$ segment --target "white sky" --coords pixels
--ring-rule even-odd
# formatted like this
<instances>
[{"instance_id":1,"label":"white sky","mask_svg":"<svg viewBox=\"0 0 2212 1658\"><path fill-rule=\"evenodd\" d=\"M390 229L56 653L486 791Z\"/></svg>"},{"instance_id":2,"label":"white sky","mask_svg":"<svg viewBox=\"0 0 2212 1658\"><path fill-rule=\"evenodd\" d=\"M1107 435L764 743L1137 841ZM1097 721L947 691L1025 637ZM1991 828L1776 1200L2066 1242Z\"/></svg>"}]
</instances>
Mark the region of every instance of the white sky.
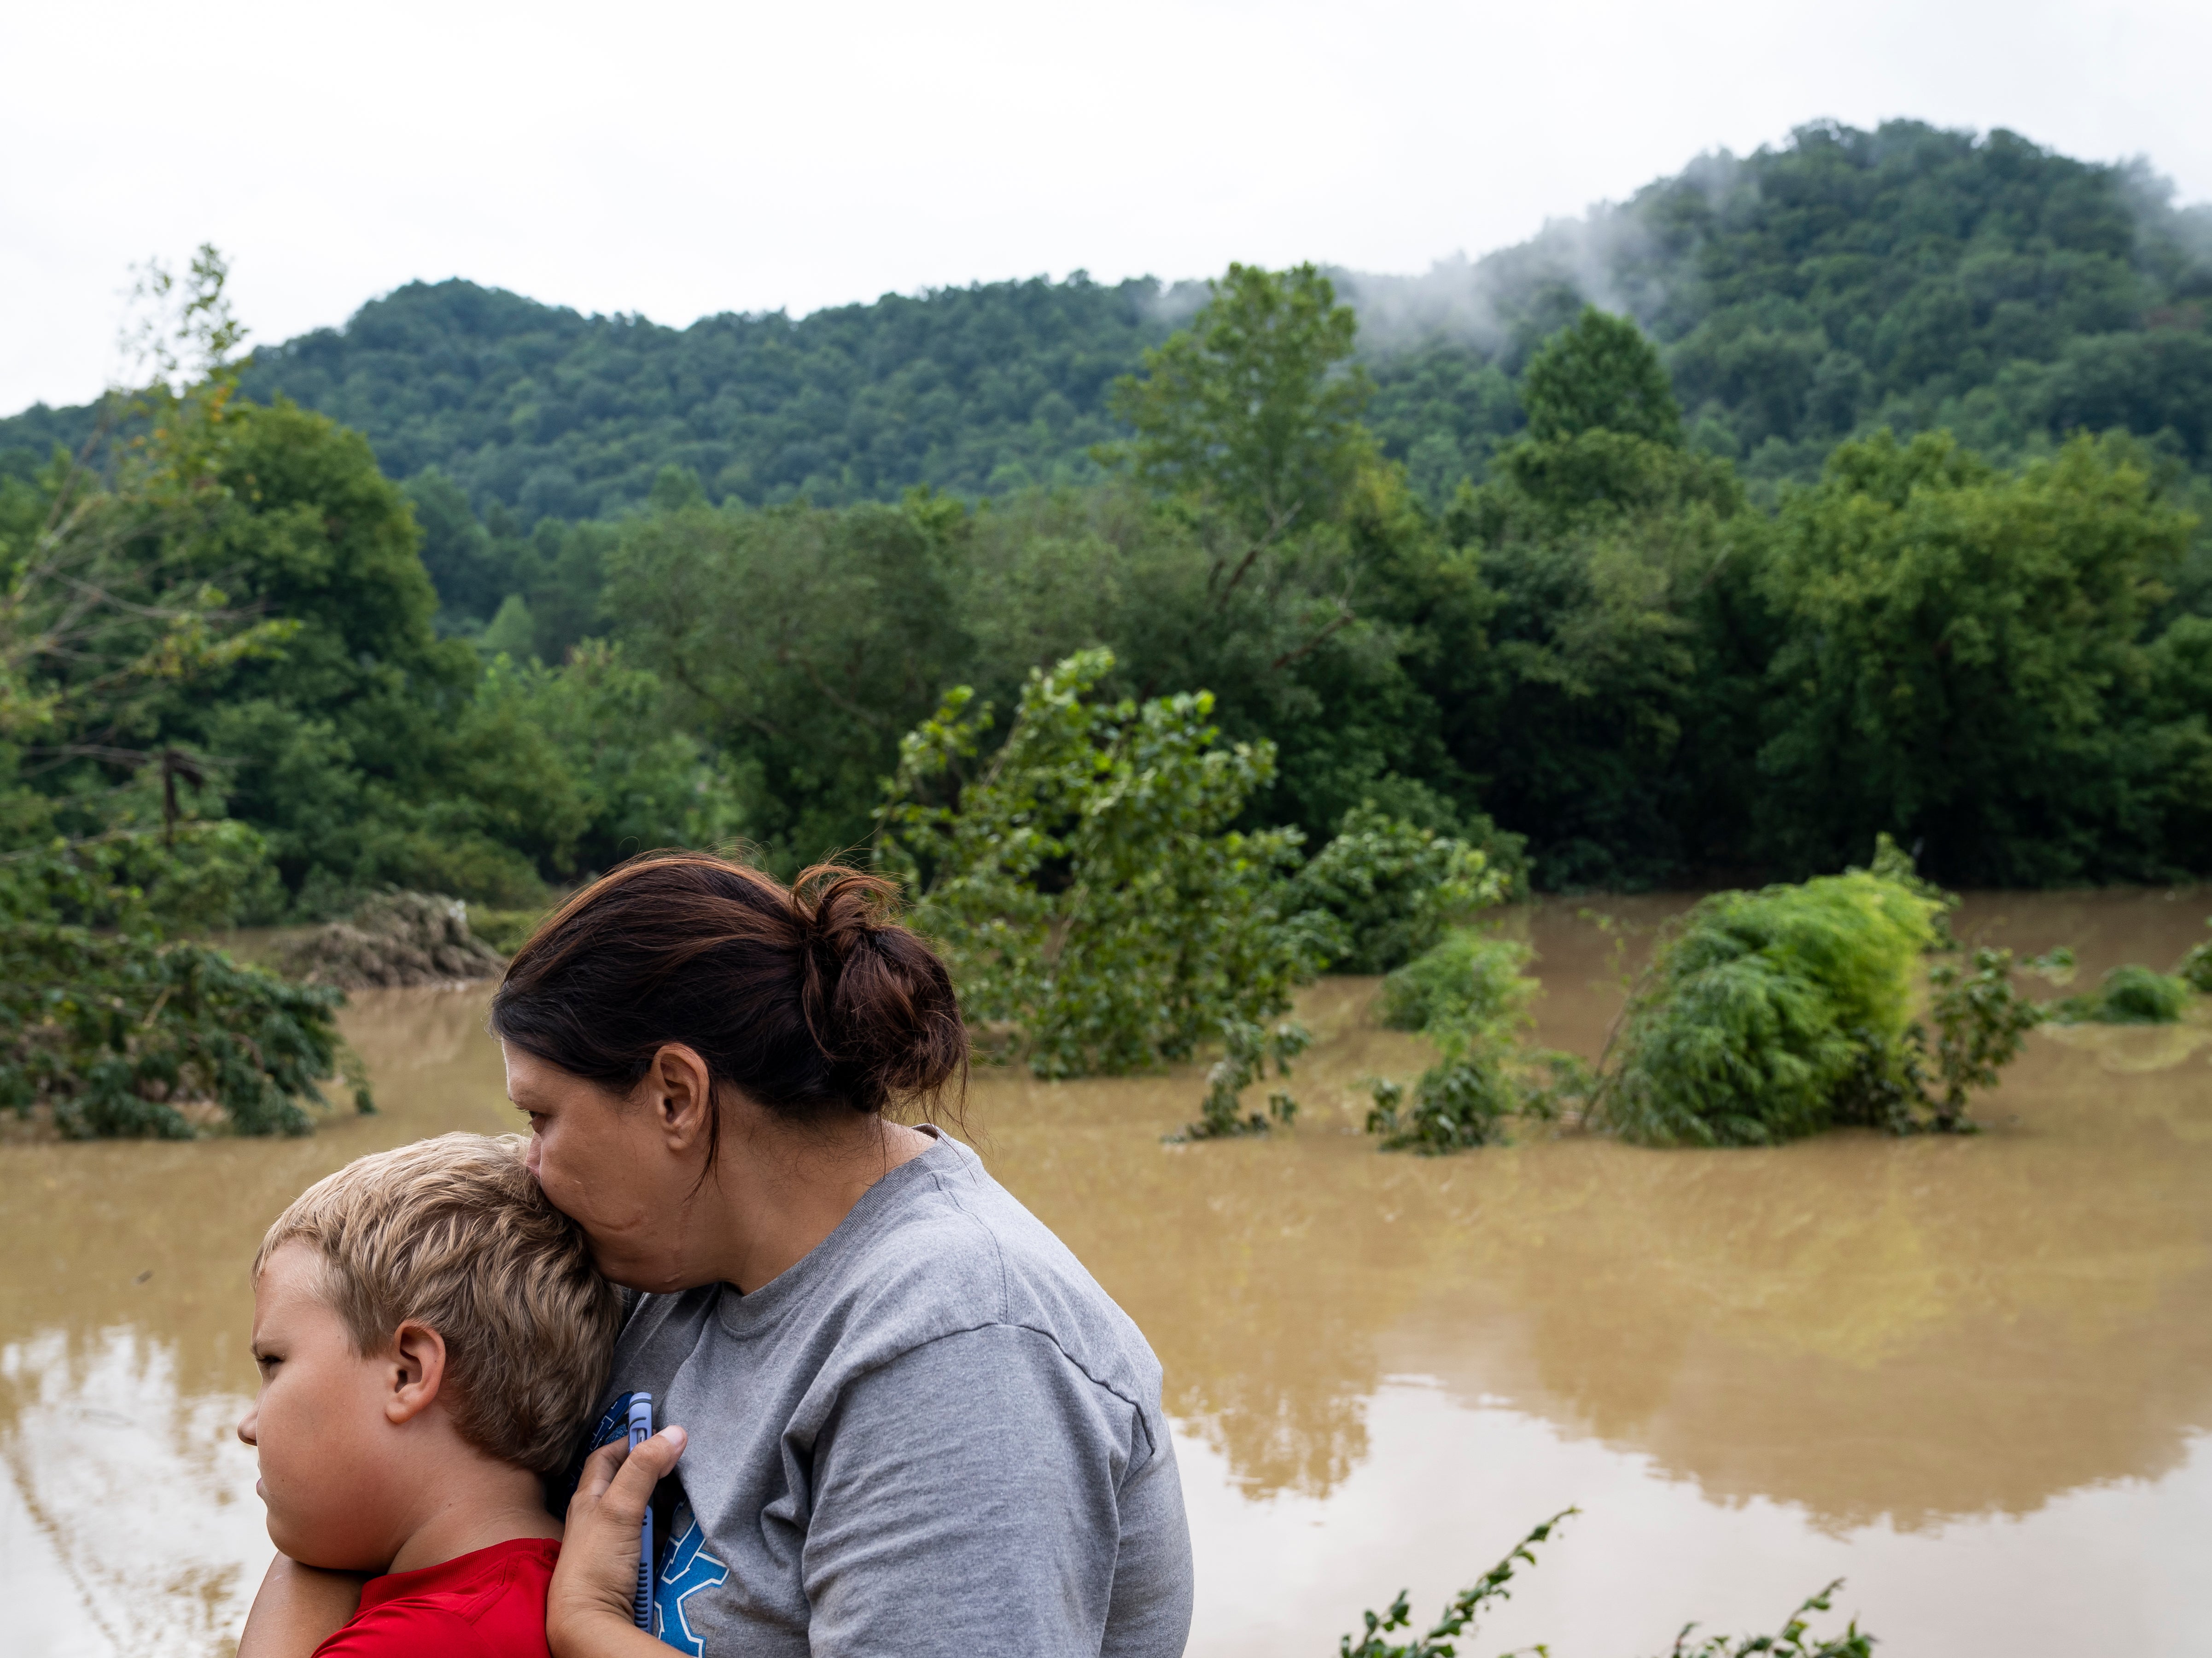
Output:
<instances>
[{"instance_id":1,"label":"white sky","mask_svg":"<svg viewBox=\"0 0 2212 1658\"><path fill-rule=\"evenodd\" d=\"M1457 250L1478 256L1723 146L1743 153L1824 115L1863 125L1895 114L1977 128L2002 125L2085 159L2147 155L2190 202L2212 197L2212 124L2204 94L2212 12L2204 0L1711 1L1692 8L1607 0L1368 0L1361 6L1249 0L777 4L223 3L12 1L4 20L9 93L0 103L0 410L88 398L112 374L127 265L154 253L179 264L204 239L231 256L239 312L264 343L327 323L407 280L459 275L588 311L634 311L678 325L717 310L807 309L899 290L1086 268L1099 278L1214 274L1231 258L1413 272Z\"/></svg>"}]
</instances>

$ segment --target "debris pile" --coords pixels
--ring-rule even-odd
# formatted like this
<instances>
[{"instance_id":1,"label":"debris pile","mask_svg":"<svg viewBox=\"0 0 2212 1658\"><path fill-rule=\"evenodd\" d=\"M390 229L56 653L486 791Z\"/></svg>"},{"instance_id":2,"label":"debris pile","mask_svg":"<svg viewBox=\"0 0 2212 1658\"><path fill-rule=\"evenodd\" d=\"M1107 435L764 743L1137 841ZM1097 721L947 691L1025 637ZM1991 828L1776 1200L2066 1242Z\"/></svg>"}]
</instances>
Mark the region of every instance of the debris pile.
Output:
<instances>
[{"instance_id":1,"label":"debris pile","mask_svg":"<svg viewBox=\"0 0 2212 1658\"><path fill-rule=\"evenodd\" d=\"M349 989L416 986L477 980L498 975L505 966L504 957L471 931L464 902L447 896L398 890L362 902L349 920L325 925L283 951L283 965L292 975L310 983Z\"/></svg>"}]
</instances>

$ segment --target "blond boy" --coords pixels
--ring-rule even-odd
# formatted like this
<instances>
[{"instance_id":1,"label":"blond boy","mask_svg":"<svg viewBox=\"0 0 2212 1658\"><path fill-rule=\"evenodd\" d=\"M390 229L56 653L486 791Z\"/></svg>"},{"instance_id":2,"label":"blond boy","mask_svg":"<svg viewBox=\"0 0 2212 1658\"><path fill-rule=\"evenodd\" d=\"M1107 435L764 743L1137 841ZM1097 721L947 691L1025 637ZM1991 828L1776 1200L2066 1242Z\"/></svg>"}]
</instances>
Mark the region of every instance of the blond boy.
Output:
<instances>
[{"instance_id":1,"label":"blond boy","mask_svg":"<svg viewBox=\"0 0 2212 1658\"><path fill-rule=\"evenodd\" d=\"M308 1189L270 1228L254 1262L253 1350L262 1386L238 1433L257 1449L270 1533L282 1556L305 1566L370 1575L353 1617L315 1649L319 1658L545 1658L544 1602L562 1527L544 1507L542 1475L562 1467L605 1382L620 1310L617 1292L593 1271L582 1236L544 1198L524 1163L522 1140L455 1133L359 1159Z\"/></svg>"}]
</instances>

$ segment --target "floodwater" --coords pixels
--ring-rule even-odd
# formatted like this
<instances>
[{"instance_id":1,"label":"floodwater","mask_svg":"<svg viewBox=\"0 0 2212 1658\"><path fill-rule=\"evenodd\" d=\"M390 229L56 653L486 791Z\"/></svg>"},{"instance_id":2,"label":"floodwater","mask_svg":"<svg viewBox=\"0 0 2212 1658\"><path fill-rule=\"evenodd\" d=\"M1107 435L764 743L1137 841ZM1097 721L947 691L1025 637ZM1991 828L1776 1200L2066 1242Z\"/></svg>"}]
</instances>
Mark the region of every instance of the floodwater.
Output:
<instances>
[{"instance_id":1,"label":"floodwater","mask_svg":"<svg viewBox=\"0 0 2212 1658\"><path fill-rule=\"evenodd\" d=\"M1164 1363L1200 1572L1194 1655L1316 1658L1404 1587L1423 1620L1541 1517L1580 1505L1512 1603L1482 1628L1481 1651L1547 1641L1556 1658L1632 1658L1667 1650L1680 1625L1771 1630L1802 1595L1843 1576L1838 1607L1882 1637L1885 1658L2212 1651L2202 1566L2212 1530L2212 1024L2037 1032L1969 1139L1900 1141L1851 1133L1771 1151L1652 1152L1583 1138L1543 1139L1436 1161L1379 1154L1358 1131L1365 1077L1418 1070L1421 1045L1372 1025L1372 980L1316 986L1303 1010L1322 1039L1292 1081L1304 1108L1293 1134L1252 1142L1170 1148L1158 1137L1196 1110L1195 1075L1050 1085L1000 1072L978 1078L965 1117L994 1172L1062 1236L1146 1330ZM228 1434L252 1385L245 1266L267 1221L311 1180L359 1153L449 1128L510 1128L481 989L364 993L347 1017L385 1108L300 1141L0 1146L0 1591L10 1653L191 1655L226 1651L268 1556L249 1455ZM1971 899L1959 930L2030 950L2072 944L2084 981L2124 959L2168 967L2203 932L2212 894L2154 891ZM1595 1054L1652 925L1681 900L1559 902L1513 918L1539 948L1540 1039Z\"/></svg>"}]
</instances>

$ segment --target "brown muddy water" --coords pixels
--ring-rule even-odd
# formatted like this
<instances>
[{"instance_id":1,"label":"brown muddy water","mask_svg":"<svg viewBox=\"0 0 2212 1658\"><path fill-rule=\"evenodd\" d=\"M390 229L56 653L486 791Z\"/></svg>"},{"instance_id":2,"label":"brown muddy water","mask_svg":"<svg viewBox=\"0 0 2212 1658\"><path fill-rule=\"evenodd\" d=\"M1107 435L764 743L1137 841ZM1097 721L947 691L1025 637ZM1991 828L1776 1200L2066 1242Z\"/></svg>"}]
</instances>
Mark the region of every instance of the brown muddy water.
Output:
<instances>
[{"instance_id":1,"label":"brown muddy water","mask_svg":"<svg viewBox=\"0 0 2212 1658\"><path fill-rule=\"evenodd\" d=\"M1535 1521L1571 1503L1583 1508L1480 1644L1485 1651L1547 1640L1556 1658L1632 1658L1667 1649L1680 1625L1771 1630L1804 1593L1844 1576L1838 1607L1881 1636L1887 1658L1967 1653L2178 1655L2212 1651L2212 1604L2201 1591L2212 1506L2212 1024L2037 1032L1970 1139L1900 1142L1853 1133L1771 1151L1654 1152L1584 1139L1540 1139L1434 1162L1380 1154L1357 1132L1365 1076L1413 1072L1420 1045L1372 1025L1372 980L1316 986L1304 1010L1322 1039L1293 1081L1305 1107L1294 1134L1249 1143L1168 1148L1158 1137L1195 1111L1194 1075L1050 1085L1000 1072L978 1078L967 1119L991 1169L1067 1242L1146 1331L1164 1363L1200 1572L1194 1655L1316 1658L1403 1586L1424 1619ZM479 989L364 993L347 1017L385 1108L294 1142L0 1145L0 1646L23 1655L194 1655L227 1650L268 1556L250 1455L229 1434L252 1384L246 1266L263 1227L299 1188L355 1155L439 1131L512 1128ZM2203 932L2212 891L1975 898L1960 930L2033 950L2071 943L2086 982L2121 960L2167 966ZM1594 1054L1619 1004L1617 938L1632 958L1676 899L1592 901L1626 925L1610 934L1563 902L1516 916L1540 950L1541 1038Z\"/></svg>"}]
</instances>

